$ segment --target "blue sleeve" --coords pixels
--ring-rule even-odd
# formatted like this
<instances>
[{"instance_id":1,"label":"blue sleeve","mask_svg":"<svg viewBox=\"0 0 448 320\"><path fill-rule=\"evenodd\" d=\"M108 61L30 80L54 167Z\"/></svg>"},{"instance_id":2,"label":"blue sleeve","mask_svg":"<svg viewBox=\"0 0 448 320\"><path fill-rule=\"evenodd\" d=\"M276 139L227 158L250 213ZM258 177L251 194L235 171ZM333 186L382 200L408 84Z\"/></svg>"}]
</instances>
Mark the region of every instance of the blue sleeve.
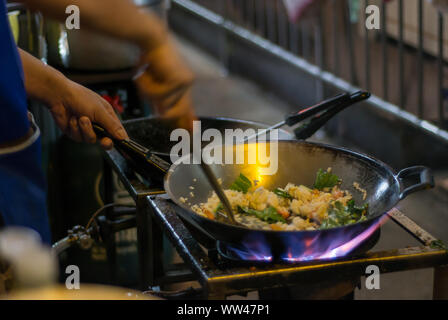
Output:
<instances>
[{"instance_id":1,"label":"blue sleeve","mask_svg":"<svg viewBox=\"0 0 448 320\"><path fill-rule=\"evenodd\" d=\"M21 226L30 228L38 232L45 243L50 243L51 237L46 207L46 183L41 166L41 143L39 138L31 145L20 151L5 155L0 155L0 214L5 225L8 226Z\"/></svg>"},{"instance_id":2,"label":"blue sleeve","mask_svg":"<svg viewBox=\"0 0 448 320\"><path fill-rule=\"evenodd\" d=\"M6 7L4 0L0 0L0 144L21 138L28 132L30 125L27 116L27 100L23 78L23 71L18 51L9 26Z\"/></svg>"},{"instance_id":3,"label":"blue sleeve","mask_svg":"<svg viewBox=\"0 0 448 320\"><path fill-rule=\"evenodd\" d=\"M40 139L36 138L32 144L17 151L7 153L0 148L0 214L4 224L8 226L16 225L32 228L40 233L44 242L50 243L50 233L46 209L46 188L45 181L41 166L41 148ZM31 126L28 117L26 92L25 92L23 71L17 48L10 29L5 1L0 0L0 145L5 143L23 138L28 132ZM36 134L32 137L37 137L38 130Z\"/></svg>"}]
</instances>

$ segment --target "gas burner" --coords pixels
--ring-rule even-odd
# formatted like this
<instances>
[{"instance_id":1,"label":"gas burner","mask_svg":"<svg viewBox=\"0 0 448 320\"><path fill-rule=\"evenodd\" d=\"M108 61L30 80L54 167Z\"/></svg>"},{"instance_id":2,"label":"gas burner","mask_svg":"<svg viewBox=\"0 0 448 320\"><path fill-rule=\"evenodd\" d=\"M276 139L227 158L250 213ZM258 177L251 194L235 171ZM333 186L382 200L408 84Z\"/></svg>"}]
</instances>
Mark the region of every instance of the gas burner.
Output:
<instances>
[{"instance_id":1,"label":"gas burner","mask_svg":"<svg viewBox=\"0 0 448 320\"><path fill-rule=\"evenodd\" d=\"M257 248L249 248L243 244L229 244L218 240L216 244L216 249L222 259L236 266L259 266L273 264L288 264L301 263L313 261L334 260L358 256L372 249L378 241L381 233L380 228L378 228L371 236L359 244L359 246L352 251L347 256L343 256L330 259L315 259L313 260L304 258L299 260L292 258L288 259L281 255L271 254L272 250L266 250L266 245L260 245L257 247L263 249L257 251Z\"/></svg>"},{"instance_id":2,"label":"gas burner","mask_svg":"<svg viewBox=\"0 0 448 320\"><path fill-rule=\"evenodd\" d=\"M220 258L224 261L235 266L257 266L268 265L273 263L273 256L257 256L250 252L242 246L236 245L230 245L220 241L216 241L216 249L219 254ZM246 255L246 258L244 259L240 256L241 254ZM240 255L236 254L236 250L240 251Z\"/></svg>"}]
</instances>

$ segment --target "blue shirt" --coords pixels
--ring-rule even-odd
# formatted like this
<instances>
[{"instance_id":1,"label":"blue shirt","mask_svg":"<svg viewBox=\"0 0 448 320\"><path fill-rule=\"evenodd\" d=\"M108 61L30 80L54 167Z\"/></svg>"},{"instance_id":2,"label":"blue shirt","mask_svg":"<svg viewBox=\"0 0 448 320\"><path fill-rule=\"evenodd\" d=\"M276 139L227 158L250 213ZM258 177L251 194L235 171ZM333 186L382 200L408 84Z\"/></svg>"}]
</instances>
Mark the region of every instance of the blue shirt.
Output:
<instances>
[{"instance_id":1,"label":"blue shirt","mask_svg":"<svg viewBox=\"0 0 448 320\"><path fill-rule=\"evenodd\" d=\"M40 234L44 242L50 243L50 234L46 208L46 185L41 166L41 148L40 139L34 140L30 139L29 144L18 150L8 151L4 147L0 155L0 213L1 221L7 226L24 226L35 230ZM9 25L5 0L0 0L0 144L16 140L25 137L30 128L30 122L27 113L27 102L22 65Z\"/></svg>"},{"instance_id":2,"label":"blue shirt","mask_svg":"<svg viewBox=\"0 0 448 320\"><path fill-rule=\"evenodd\" d=\"M0 108L1 112L0 117L0 144L21 138L28 132L30 125L27 116L27 104L23 78L23 72L17 49L10 29L7 14L6 5L4 0L0 0Z\"/></svg>"}]
</instances>

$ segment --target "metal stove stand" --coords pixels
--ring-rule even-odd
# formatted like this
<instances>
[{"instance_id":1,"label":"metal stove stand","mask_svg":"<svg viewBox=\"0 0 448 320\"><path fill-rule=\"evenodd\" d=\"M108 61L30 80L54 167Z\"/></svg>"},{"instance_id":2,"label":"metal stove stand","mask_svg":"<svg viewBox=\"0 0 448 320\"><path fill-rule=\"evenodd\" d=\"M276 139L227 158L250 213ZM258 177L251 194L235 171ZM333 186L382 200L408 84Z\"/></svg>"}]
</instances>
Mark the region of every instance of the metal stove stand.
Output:
<instances>
[{"instance_id":1,"label":"metal stove stand","mask_svg":"<svg viewBox=\"0 0 448 320\"><path fill-rule=\"evenodd\" d=\"M176 213L176 206L170 200L163 197L164 191L160 186L152 188L141 183L126 161L115 149L106 153L106 178L111 175L111 170L115 171L137 204L136 219L141 289L146 290L150 287L195 280L199 282L202 288L200 292L201 298L212 299L223 299L230 295L288 287L301 286L324 290L328 279L334 278L351 281L365 275L366 267L370 265L377 265L382 273L428 268L434 268L434 299L448 299L448 252L443 248L437 246L437 239L423 229L396 208L387 213L392 220L421 243L421 246L381 251L370 251L360 256L350 257L329 261L320 261L292 264L275 264L263 266L240 266L221 260L216 250L216 243L199 233L182 221ZM163 252L162 239L166 235L185 263L164 268L162 256ZM111 199L112 190L107 187L111 184L105 183L106 187L106 199Z\"/></svg>"}]
</instances>

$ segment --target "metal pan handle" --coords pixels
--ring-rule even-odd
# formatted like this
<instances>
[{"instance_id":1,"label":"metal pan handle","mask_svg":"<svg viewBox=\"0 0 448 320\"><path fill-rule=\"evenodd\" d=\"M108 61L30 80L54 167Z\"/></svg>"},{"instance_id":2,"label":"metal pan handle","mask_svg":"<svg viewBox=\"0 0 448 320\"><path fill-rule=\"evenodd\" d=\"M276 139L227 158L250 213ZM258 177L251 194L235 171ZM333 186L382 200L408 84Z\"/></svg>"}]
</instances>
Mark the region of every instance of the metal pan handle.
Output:
<instances>
[{"instance_id":1,"label":"metal pan handle","mask_svg":"<svg viewBox=\"0 0 448 320\"><path fill-rule=\"evenodd\" d=\"M345 103L350 100L350 95L347 93L343 93L323 101L317 104L307 108L300 111L289 114L285 117L285 124L291 127L300 122L316 114L332 108L342 103Z\"/></svg>"},{"instance_id":2,"label":"metal pan handle","mask_svg":"<svg viewBox=\"0 0 448 320\"><path fill-rule=\"evenodd\" d=\"M111 139L114 143L115 147L122 152L133 161L138 161L146 166L148 164L157 169L161 174L166 174L170 167L172 165L156 155L152 154L149 149L130 139L123 140L119 140L110 135L105 129L96 123L92 123L93 128L96 134L100 137L107 137Z\"/></svg>"},{"instance_id":3,"label":"metal pan handle","mask_svg":"<svg viewBox=\"0 0 448 320\"><path fill-rule=\"evenodd\" d=\"M370 98L371 94L368 92L359 91L352 94L348 97L337 103L330 108L326 111L320 114L315 116L308 121L304 124L298 127L294 132L297 139L301 140L305 140L309 138L327 123L331 119L337 114L349 107L357 103Z\"/></svg>"},{"instance_id":4,"label":"metal pan handle","mask_svg":"<svg viewBox=\"0 0 448 320\"><path fill-rule=\"evenodd\" d=\"M433 188L435 184L433 174L431 169L427 167L423 166L415 166L411 167L401 170L395 177L402 182L405 179L414 176L419 176L419 182L402 190L399 196L400 200L405 199L408 195L421 190L424 190Z\"/></svg>"},{"instance_id":5,"label":"metal pan handle","mask_svg":"<svg viewBox=\"0 0 448 320\"><path fill-rule=\"evenodd\" d=\"M116 146L123 148L125 150L129 150L139 154L143 156L146 156L150 151L150 150L134 141L130 139L122 140L117 139L115 138L110 134L102 127L96 123L92 123L92 127L93 127L95 133L100 137L106 137L112 140Z\"/></svg>"}]
</instances>

